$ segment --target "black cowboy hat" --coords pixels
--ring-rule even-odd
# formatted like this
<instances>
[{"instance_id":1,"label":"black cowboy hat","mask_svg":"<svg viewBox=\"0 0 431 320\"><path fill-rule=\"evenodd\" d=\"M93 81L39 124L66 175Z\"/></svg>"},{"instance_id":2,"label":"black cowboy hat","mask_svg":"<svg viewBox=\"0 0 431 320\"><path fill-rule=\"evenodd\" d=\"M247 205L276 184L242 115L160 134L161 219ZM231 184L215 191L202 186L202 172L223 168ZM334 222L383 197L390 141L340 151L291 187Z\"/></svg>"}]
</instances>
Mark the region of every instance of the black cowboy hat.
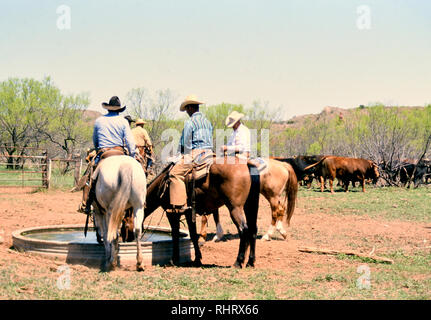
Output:
<instances>
[{"instance_id":1,"label":"black cowboy hat","mask_svg":"<svg viewBox=\"0 0 431 320\"><path fill-rule=\"evenodd\" d=\"M130 115L128 115L124 117L129 123L129 124L135 122L136 122L136 121L132 119Z\"/></svg>"},{"instance_id":2,"label":"black cowboy hat","mask_svg":"<svg viewBox=\"0 0 431 320\"><path fill-rule=\"evenodd\" d=\"M117 96L112 96L109 102L110 103L103 102L102 105L105 109L113 111L117 111L121 112L125 110L126 106L123 106L122 108L120 100Z\"/></svg>"}]
</instances>

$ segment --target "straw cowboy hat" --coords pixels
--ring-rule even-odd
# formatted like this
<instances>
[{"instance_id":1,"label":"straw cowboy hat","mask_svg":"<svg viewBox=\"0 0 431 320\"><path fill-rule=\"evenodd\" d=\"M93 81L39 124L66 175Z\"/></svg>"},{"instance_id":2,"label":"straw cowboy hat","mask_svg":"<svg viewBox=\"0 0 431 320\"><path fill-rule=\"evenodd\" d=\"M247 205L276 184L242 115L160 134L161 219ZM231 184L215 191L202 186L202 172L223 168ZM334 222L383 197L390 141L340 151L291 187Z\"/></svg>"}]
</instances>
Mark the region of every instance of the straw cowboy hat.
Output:
<instances>
[{"instance_id":1,"label":"straw cowboy hat","mask_svg":"<svg viewBox=\"0 0 431 320\"><path fill-rule=\"evenodd\" d=\"M104 102L102 103L102 107L108 110L114 111L118 111L120 112L125 110L126 106L121 106L121 104L120 99L116 96L112 96L109 102L109 103Z\"/></svg>"},{"instance_id":2,"label":"straw cowboy hat","mask_svg":"<svg viewBox=\"0 0 431 320\"><path fill-rule=\"evenodd\" d=\"M239 121L243 116L244 118L244 114L240 113L236 111L234 111L227 117L225 122L226 126L230 128L234 126L235 123Z\"/></svg>"},{"instance_id":3,"label":"straw cowboy hat","mask_svg":"<svg viewBox=\"0 0 431 320\"><path fill-rule=\"evenodd\" d=\"M143 124L141 125L143 125L147 123L147 122L140 118L136 120L135 123L137 125Z\"/></svg>"},{"instance_id":4,"label":"straw cowboy hat","mask_svg":"<svg viewBox=\"0 0 431 320\"><path fill-rule=\"evenodd\" d=\"M186 97L184 102L182 103L180 107L180 111L185 111L185 107L190 104L204 104L204 102L197 100L199 99L195 96L197 95L190 95Z\"/></svg>"}]
</instances>

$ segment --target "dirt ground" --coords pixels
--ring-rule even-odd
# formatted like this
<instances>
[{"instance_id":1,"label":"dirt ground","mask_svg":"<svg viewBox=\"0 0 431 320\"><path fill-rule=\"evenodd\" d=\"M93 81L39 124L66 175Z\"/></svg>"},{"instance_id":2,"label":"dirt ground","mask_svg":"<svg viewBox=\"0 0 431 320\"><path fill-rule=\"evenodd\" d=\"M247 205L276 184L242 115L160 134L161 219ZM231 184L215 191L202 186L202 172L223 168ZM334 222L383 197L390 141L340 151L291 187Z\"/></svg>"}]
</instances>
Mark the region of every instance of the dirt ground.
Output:
<instances>
[{"instance_id":1,"label":"dirt ground","mask_svg":"<svg viewBox=\"0 0 431 320\"><path fill-rule=\"evenodd\" d=\"M312 277L316 271L316 264L328 264L328 268L340 267L350 261L338 260L333 256L298 252L298 247L309 246L333 249L349 249L367 253L373 250L377 256L400 249L407 253L429 246L431 226L424 223L399 221L388 221L373 219L366 216L349 216L331 215L320 212L305 212L299 203L288 229L288 237L287 241L278 236L271 241L264 241L260 239L270 225L270 211L267 201L261 197L258 225L259 229L257 248L256 268L272 268L287 272L298 270ZM34 193L20 189L2 189L0 195L0 253L3 263L10 261L22 262L23 268L31 268L30 261L34 260L39 264L52 265L52 261L46 258L28 254L18 253L12 249L12 231L23 228L47 225L70 224L85 224L85 215L76 212L81 196L80 192L74 193L59 191L49 191ZM232 266L235 260L239 244L237 233L226 208L222 208L220 216L227 240L216 243L208 240L202 248L203 264L223 266ZM166 218L160 210L148 218L151 225L168 225ZM214 236L215 228L212 218L210 218L208 229L210 239ZM117 272L128 272L131 268L123 268ZM180 268L171 272L185 272Z\"/></svg>"}]
</instances>

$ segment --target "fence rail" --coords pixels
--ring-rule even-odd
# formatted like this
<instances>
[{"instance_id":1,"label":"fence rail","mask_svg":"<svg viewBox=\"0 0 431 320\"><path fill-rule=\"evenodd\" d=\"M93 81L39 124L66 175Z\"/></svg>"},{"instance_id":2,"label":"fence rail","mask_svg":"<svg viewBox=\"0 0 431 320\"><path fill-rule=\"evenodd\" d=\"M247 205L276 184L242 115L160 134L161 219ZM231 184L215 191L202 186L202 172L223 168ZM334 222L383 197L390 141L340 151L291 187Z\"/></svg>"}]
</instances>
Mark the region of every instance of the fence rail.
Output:
<instances>
[{"instance_id":1,"label":"fence rail","mask_svg":"<svg viewBox=\"0 0 431 320\"><path fill-rule=\"evenodd\" d=\"M27 187L38 188L36 187L50 188L52 181L52 168L53 162L58 164L59 168L65 162L67 170L64 170L64 173L73 170L73 186L76 186L80 178L82 167L82 161L79 155L74 155L74 159L55 158L49 159L48 154L46 149L31 147L0 146L0 166L8 169L0 169L0 187L5 187L9 188L18 187ZM22 154L8 154L12 150ZM71 179L68 178L67 183L71 184ZM40 185L35 184L36 180L40 182Z\"/></svg>"},{"instance_id":2,"label":"fence rail","mask_svg":"<svg viewBox=\"0 0 431 320\"><path fill-rule=\"evenodd\" d=\"M8 168L5 170L0 170L0 187L40 187L49 188L49 180L50 162L48 158L46 149L31 147L0 146L0 166ZM10 154L11 151L19 153L17 154ZM34 184L38 181L41 184Z\"/></svg>"}]
</instances>

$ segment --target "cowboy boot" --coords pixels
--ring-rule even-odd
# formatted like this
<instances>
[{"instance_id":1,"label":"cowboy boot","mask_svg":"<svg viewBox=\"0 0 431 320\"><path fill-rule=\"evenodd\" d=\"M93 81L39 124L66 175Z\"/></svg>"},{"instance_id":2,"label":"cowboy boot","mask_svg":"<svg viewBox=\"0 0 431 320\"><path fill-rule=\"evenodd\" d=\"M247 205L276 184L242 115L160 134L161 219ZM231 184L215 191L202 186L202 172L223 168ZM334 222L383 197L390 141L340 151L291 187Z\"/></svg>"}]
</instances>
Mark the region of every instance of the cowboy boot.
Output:
<instances>
[{"instance_id":1,"label":"cowboy boot","mask_svg":"<svg viewBox=\"0 0 431 320\"><path fill-rule=\"evenodd\" d=\"M89 192L88 199L87 199L84 211L84 213L88 215L89 214L91 213L91 206L96 197L95 190L96 181L93 181L91 188Z\"/></svg>"},{"instance_id":2,"label":"cowboy boot","mask_svg":"<svg viewBox=\"0 0 431 320\"><path fill-rule=\"evenodd\" d=\"M86 213L85 211L86 209L89 196L90 190L90 186L88 181L87 181L83 188L83 195L82 200L78 208L77 212L82 213Z\"/></svg>"}]
</instances>

